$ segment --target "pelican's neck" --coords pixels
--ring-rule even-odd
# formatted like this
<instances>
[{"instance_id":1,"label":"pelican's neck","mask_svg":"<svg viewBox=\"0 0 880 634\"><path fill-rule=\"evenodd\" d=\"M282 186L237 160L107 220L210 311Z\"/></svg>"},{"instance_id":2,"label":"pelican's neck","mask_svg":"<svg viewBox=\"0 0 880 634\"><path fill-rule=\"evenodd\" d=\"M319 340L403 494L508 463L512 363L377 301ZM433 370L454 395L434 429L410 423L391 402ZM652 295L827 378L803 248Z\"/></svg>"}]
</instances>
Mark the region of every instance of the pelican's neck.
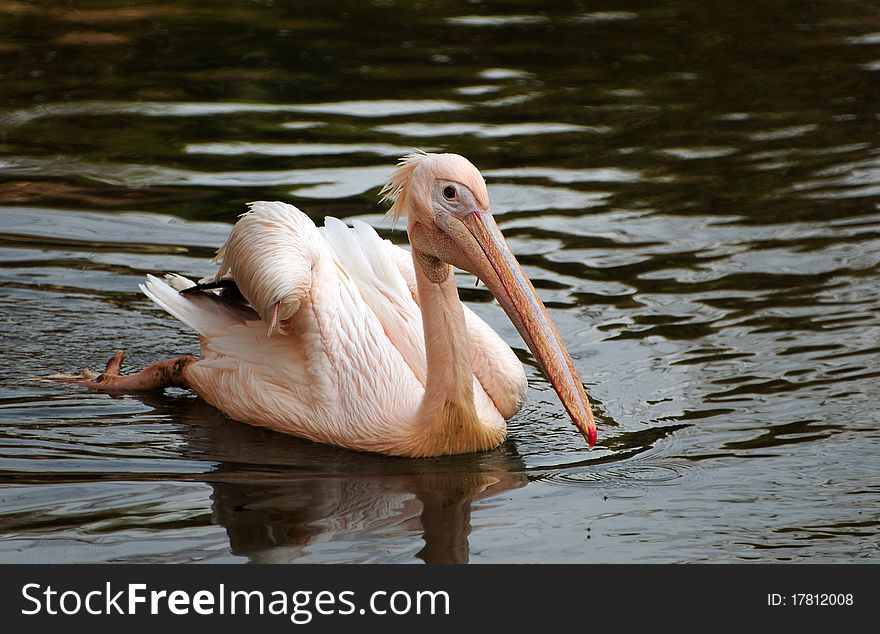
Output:
<instances>
[{"instance_id":1,"label":"pelican's neck","mask_svg":"<svg viewBox=\"0 0 880 634\"><path fill-rule=\"evenodd\" d=\"M413 257L420 305L423 317L427 368L425 391L418 416L424 443L443 449L440 453L475 451L493 446L499 440L489 441L484 438L487 432L477 416L474 400L472 363L464 314L451 266L430 255L426 254L413 247Z\"/></svg>"}]
</instances>

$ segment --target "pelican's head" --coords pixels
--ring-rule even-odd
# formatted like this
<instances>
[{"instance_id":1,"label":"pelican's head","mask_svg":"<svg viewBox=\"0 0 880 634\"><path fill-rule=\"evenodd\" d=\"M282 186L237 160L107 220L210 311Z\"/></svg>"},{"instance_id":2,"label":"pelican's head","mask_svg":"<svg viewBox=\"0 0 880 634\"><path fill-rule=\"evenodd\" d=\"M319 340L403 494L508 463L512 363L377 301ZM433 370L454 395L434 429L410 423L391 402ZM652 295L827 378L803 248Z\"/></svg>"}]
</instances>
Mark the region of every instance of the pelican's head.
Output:
<instances>
[{"instance_id":1,"label":"pelican's head","mask_svg":"<svg viewBox=\"0 0 880 634\"><path fill-rule=\"evenodd\" d=\"M559 396L573 422L592 447L596 441L597 433L588 398L569 354L549 314L503 238L490 212L489 197L483 177L472 163L460 155L417 153L404 157L383 190L384 199L395 201L389 213L395 216L406 215L410 240L414 252L425 262L438 260L460 268L477 276L493 294L516 327Z\"/></svg>"}]
</instances>

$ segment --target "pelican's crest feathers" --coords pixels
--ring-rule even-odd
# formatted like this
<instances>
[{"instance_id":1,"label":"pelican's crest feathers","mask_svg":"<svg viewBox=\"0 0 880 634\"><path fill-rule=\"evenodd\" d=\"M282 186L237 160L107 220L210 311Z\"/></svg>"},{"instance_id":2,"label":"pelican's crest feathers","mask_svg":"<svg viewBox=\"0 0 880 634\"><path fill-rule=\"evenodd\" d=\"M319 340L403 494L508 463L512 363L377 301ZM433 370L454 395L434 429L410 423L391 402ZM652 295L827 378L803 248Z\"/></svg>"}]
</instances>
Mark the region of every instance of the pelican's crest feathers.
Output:
<instances>
[{"instance_id":1,"label":"pelican's crest feathers","mask_svg":"<svg viewBox=\"0 0 880 634\"><path fill-rule=\"evenodd\" d=\"M430 170L430 176L460 183L470 190L482 207L488 210L489 206L488 194L485 182L478 169L469 161L460 155L448 153L434 154L417 151L401 158L395 170L380 192L381 202L392 201L392 205L387 214L395 220L404 215L409 205L410 187L430 187L431 179L427 178L413 181L421 167ZM430 196L429 192L420 192L422 201Z\"/></svg>"}]
</instances>

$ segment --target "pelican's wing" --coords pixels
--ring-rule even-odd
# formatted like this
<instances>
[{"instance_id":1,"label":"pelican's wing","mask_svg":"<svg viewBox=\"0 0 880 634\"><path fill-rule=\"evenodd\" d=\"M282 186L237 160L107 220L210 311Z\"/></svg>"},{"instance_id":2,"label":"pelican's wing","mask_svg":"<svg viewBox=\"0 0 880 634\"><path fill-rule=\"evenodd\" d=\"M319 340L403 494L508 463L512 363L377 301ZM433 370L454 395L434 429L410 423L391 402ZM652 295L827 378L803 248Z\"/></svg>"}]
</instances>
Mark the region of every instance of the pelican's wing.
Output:
<instances>
[{"instance_id":1,"label":"pelican's wing","mask_svg":"<svg viewBox=\"0 0 880 634\"><path fill-rule=\"evenodd\" d=\"M312 282L312 269L320 236L313 222L294 206L279 202L255 202L249 204L249 211L242 216L233 228L227 242L219 249L215 261L221 265L216 280L232 277L245 298L273 332L285 333L288 321L297 311Z\"/></svg>"},{"instance_id":2,"label":"pelican's wing","mask_svg":"<svg viewBox=\"0 0 880 634\"><path fill-rule=\"evenodd\" d=\"M427 371L421 310L414 299L406 280L401 274L395 261L391 260L385 245L386 241L380 238L371 226L356 220L350 228L337 218L327 217L322 233L324 238L332 250L342 273L356 286L360 296L382 325L385 335L401 355L417 379L424 385Z\"/></svg>"}]
</instances>

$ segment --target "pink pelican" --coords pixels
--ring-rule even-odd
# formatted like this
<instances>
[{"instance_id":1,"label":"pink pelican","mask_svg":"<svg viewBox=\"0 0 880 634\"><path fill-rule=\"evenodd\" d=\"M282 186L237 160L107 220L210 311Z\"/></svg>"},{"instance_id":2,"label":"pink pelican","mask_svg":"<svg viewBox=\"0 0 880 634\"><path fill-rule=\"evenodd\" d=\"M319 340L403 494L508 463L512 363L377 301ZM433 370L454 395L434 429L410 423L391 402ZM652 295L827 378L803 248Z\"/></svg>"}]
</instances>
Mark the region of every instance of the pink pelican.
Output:
<instances>
[{"instance_id":1,"label":"pink pelican","mask_svg":"<svg viewBox=\"0 0 880 634\"><path fill-rule=\"evenodd\" d=\"M534 355L574 423L592 448L598 436L588 398L569 354L549 314L503 238L491 214L487 189L482 175L472 163L459 155L416 153L402 158L382 192L394 217L406 216L411 253L380 238L370 226L354 221L352 228L329 216L321 229L296 207L278 202L255 202L236 224L214 260L221 265L214 279L198 284L176 274L161 280L151 275L140 288L159 306L200 334L200 357L182 356L155 363L137 374L121 375L122 352L114 355L101 375L84 370L81 376L65 378L92 388L115 392L151 390L170 386L187 387L235 420L350 449L413 457L424 457L480 451L494 447L506 437L506 421L520 409L528 386L522 364L502 339L459 300L452 265L474 274L492 292Z\"/></svg>"}]
</instances>

